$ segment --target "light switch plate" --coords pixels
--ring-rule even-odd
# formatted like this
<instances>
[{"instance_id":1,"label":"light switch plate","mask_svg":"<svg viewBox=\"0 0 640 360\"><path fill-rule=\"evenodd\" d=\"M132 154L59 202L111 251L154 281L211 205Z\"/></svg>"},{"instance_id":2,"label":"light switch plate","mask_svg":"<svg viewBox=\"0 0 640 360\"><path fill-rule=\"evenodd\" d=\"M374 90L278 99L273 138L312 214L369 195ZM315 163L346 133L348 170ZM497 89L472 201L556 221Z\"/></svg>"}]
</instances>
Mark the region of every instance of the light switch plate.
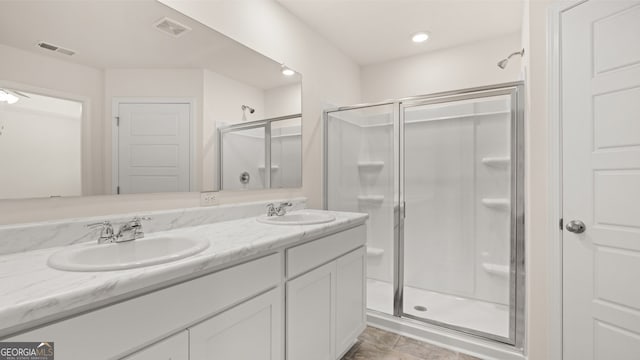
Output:
<instances>
[{"instance_id":1,"label":"light switch plate","mask_svg":"<svg viewBox=\"0 0 640 360\"><path fill-rule=\"evenodd\" d=\"M218 205L219 203L218 197L218 193L214 191L210 191L206 192L201 192L200 202L200 206L207 206Z\"/></svg>"}]
</instances>

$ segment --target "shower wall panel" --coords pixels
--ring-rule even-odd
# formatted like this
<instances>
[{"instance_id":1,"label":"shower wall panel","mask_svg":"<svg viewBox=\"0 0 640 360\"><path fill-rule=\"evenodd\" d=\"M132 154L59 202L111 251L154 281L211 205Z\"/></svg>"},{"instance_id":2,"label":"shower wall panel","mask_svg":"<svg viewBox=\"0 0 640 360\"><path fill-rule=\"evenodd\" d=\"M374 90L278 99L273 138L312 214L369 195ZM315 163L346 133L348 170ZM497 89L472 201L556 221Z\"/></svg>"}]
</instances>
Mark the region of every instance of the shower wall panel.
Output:
<instances>
[{"instance_id":1,"label":"shower wall panel","mask_svg":"<svg viewBox=\"0 0 640 360\"><path fill-rule=\"evenodd\" d=\"M406 203L405 234L405 285L435 291L472 297L475 289L475 277L474 198L474 121L458 119L444 121L419 121L407 123L405 130L406 147L405 152L406 169L405 174Z\"/></svg>"},{"instance_id":2,"label":"shower wall panel","mask_svg":"<svg viewBox=\"0 0 640 360\"><path fill-rule=\"evenodd\" d=\"M259 170L260 165L264 166L265 153L264 128L256 128L258 129L243 130L224 134L222 143L223 167L222 171L224 188L226 190L256 189L260 189L264 188L264 177ZM240 175L244 172L250 173L250 178L249 183L243 185L240 181Z\"/></svg>"},{"instance_id":3,"label":"shower wall panel","mask_svg":"<svg viewBox=\"0 0 640 360\"><path fill-rule=\"evenodd\" d=\"M396 170L394 158L393 105L384 105L343 111L327 114L327 132L332 135L327 138L327 174L327 208L334 210L362 212L369 214L367 225L367 278L391 284L393 280L394 268L394 171ZM394 305L390 296L387 301L379 301L382 305L374 310L391 313Z\"/></svg>"},{"instance_id":4,"label":"shower wall panel","mask_svg":"<svg viewBox=\"0 0 640 360\"><path fill-rule=\"evenodd\" d=\"M393 126L390 117L383 119L372 119L367 123L372 124L361 127L362 136L359 161L360 194L359 211L368 213L370 217L368 243L368 278L391 283L393 279L393 268L394 264L393 253L393 235L394 224L393 213L394 209L393 162L394 151Z\"/></svg>"},{"instance_id":5,"label":"shower wall panel","mask_svg":"<svg viewBox=\"0 0 640 360\"><path fill-rule=\"evenodd\" d=\"M407 215L405 222L405 286L507 305L509 300L510 232L510 105L506 97L496 97L474 102L449 103L424 107L408 108L405 121L405 192Z\"/></svg>"}]
</instances>

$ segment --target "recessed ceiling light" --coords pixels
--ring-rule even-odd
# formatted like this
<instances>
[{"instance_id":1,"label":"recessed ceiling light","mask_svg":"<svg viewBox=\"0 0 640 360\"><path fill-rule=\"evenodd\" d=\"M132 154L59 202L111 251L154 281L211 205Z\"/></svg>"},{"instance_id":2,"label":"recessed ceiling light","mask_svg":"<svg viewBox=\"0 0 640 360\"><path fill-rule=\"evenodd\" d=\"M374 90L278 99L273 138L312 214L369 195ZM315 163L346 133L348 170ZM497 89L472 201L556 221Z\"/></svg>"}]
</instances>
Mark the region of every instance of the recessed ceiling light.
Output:
<instances>
[{"instance_id":1,"label":"recessed ceiling light","mask_svg":"<svg viewBox=\"0 0 640 360\"><path fill-rule=\"evenodd\" d=\"M429 34L425 32L417 32L419 33L415 33L412 37L412 41L416 43L421 43L429 39Z\"/></svg>"},{"instance_id":2,"label":"recessed ceiling light","mask_svg":"<svg viewBox=\"0 0 640 360\"><path fill-rule=\"evenodd\" d=\"M291 76L295 75L295 71L289 68L284 65L282 65L282 70L281 70L283 75L287 76Z\"/></svg>"}]
</instances>

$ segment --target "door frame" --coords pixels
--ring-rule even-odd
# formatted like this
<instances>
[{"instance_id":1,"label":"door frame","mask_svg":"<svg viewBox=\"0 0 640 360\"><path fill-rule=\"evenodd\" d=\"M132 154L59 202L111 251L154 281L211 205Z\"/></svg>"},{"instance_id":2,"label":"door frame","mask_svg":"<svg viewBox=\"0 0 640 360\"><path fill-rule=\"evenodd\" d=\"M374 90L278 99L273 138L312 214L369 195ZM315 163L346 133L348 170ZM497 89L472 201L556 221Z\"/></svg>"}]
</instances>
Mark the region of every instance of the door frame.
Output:
<instances>
[{"instance_id":1,"label":"door frame","mask_svg":"<svg viewBox=\"0 0 640 360\"><path fill-rule=\"evenodd\" d=\"M563 202L562 181L563 172L562 161L562 102L561 98L562 86L561 60L562 56L561 42L562 26L561 17L563 13L590 0L575 0L563 1L557 0L547 9L547 64L548 71L547 98L548 107L547 126L547 134L549 141L549 149L547 161L548 199L547 236L549 242L547 252L550 270L547 277L549 293L548 297L550 309L547 314L548 327L548 360L561 360L563 356L563 232L559 222L563 217L562 206Z\"/></svg>"},{"instance_id":2,"label":"door frame","mask_svg":"<svg viewBox=\"0 0 640 360\"><path fill-rule=\"evenodd\" d=\"M122 104L187 104L190 106L189 117L189 156L190 162L189 177L189 192L196 191L197 187L196 144L195 118L196 98L166 97L112 97L111 127L111 195L117 195L117 188L119 185L119 134L117 122L119 115L119 106Z\"/></svg>"}]
</instances>

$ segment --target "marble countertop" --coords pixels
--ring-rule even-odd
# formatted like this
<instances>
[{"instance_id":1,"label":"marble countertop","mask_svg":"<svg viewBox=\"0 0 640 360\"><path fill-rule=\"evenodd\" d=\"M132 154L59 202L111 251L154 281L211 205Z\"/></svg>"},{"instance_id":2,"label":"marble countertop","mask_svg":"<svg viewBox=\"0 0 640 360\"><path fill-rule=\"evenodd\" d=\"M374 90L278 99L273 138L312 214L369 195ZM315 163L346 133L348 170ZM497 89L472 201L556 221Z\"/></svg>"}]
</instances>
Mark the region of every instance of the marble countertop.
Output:
<instances>
[{"instance_id":1,"label":"marble countertop","mask_svg":"<svg viewBox=\"0 0 640 360\"><path fill-rule=\"evenodd\" d=\"M311 225L272 225L259 223L255 217L184 228L161 232L165 235L176 235L206 239L210 242L209 248L198 254L178 261L146 267L125 270L98 272L72 272L53 269L47 265L48 257L64 247L50 248L0 256L0 338L25 329L63 318L168 285L223 268L225 264L231 264L279 249L359 225L367 219L367 214L328 211L337 218L331 223Z\"/></svg>"}]
</instances>

